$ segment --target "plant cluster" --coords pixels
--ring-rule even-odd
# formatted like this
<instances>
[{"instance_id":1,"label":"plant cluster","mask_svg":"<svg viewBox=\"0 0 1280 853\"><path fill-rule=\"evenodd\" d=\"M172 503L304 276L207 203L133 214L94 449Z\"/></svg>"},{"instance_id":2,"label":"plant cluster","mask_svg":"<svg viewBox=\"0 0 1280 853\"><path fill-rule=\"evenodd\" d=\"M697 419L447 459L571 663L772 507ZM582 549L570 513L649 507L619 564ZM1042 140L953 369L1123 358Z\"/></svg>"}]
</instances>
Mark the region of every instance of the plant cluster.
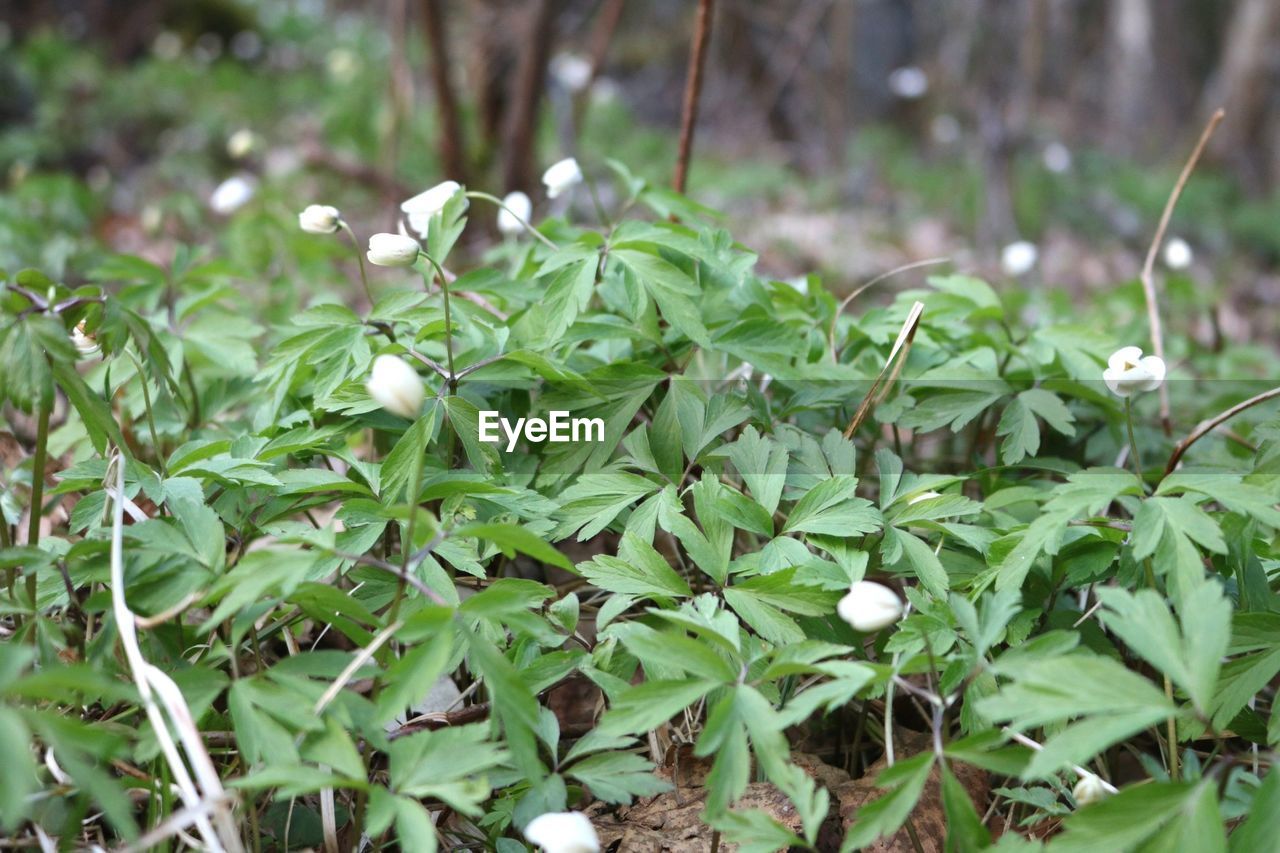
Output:
<instances>
[{"instance_id":1,"label":"plant cluster","mask_svg":"<svg viewBox=\"0 0 1280 853\"><path fill-rule=\"evenodd\" d=\"M224 850L298 847L572 851L648 849L621 817L627 805L676 796L695 804L713 848L855 850L894 835L922 845L921 809L941 808L948 850L1263 850L1274 844L1280 777L1270 769L1280 732L1280 619L1274 587L1280 564L1280 421L1251 405L1179 442L1156 419L1156 388L1169 393L1180 430L1246 399L1263 405L1277 393L1242 375L1274 373L1275 356L1246 349L1206 354L1172 331L1166 363L1125 344L1144 337L1136 286L1116 289L1117 309L1086 321L1075 307L949 273L878 305L835 297L816 276L797 284L770 280L709 211L609 163L618 205L601 205L603 173L566 160L547 172L553 215L533 226L528 198L497 199L447 183L403 203L403 232L372 235L365 250L336 207L297 205L306 239L354 248L366 310L317 298L282 326L258 326L228 266L182 247L168 266L119 255L86 272L90 283L72 288L31 269L5 276L0 296L0 399L5 403L0 600L0 824L6 833L69 846L186 844ZM558 410L603 421L603 441L496 445L478 439L482 410L523 418ZM500 209L503 240L479 260L457 248L465 229ZM874 780L873 795L846 807L851 772Z\"/></svg>"}]
</instances>

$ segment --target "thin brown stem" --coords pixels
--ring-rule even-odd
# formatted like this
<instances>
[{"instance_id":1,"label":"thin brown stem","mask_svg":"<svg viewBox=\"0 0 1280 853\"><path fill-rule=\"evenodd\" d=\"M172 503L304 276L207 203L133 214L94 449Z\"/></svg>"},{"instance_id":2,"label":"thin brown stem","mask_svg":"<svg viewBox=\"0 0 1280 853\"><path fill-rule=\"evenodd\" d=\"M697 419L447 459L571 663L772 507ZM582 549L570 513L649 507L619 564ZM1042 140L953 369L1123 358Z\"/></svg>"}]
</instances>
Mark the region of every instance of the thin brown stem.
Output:
<instances>
[{"instance_id":1,"label":"thin brown stem","mask_svg":"<svg viewBox=\"0 0 1280 853\"><path fill-rule=\"evenodd\" d=\"M50 414L53 406L52 394L47 401L42 399L38 404L38 418L36 444L32 468L31 499L29 514L27 545L33 548L39 544L41 522ZM37 576L33 566L28 572L26 579L26 587L33 613L37 612ZM32 632L32 641L36 642L36 633Z\"/></svg>"},{"instance_id":2,"label":"thin brown stem","mask_svg":"<svg viewBox=\"0 0 1280 853\"><path fill-rule=\"evenodd\" d=\"M672 186L677 192L685 193L696 122L714 10L714 0L699 0L683 104L678 154L675 173Z\"/></svg>"},{"instance_id":3,"label":"thin brown stem","mask_svg":"<svg viewBox=\"0 0 1280 853\"><path fill-rule=\"evenodd\" d=\"M1223 110L1219 108L1210 118L1189 158L1185 164L1162 212L1155 234L1148 250L1140 276L1145 298L1154 354L1161 359L1165 359L1163 335L1153 276L1154 264L1174 209L1181 194L1214 131L1225 115ZM1168 385L1163 383L1159 389L1160 417L1166 435L1170 435L1172 430Z\"/></svg>"},{"instance_id":4,"label":"thin brown stem","mask_svg":"<svg viewBox=\"0 0 1280 853\"><path fill-rule=\"evenodd\" d=\"M1176 467L1182 457L1189 448L1201 438L1229 419L1252 407L1280 396L1280 387L1276 387L1252 397L1197 425L1174 449L1165 468L1164 476L1168 476Z\"/></svg>"}]
</instances>

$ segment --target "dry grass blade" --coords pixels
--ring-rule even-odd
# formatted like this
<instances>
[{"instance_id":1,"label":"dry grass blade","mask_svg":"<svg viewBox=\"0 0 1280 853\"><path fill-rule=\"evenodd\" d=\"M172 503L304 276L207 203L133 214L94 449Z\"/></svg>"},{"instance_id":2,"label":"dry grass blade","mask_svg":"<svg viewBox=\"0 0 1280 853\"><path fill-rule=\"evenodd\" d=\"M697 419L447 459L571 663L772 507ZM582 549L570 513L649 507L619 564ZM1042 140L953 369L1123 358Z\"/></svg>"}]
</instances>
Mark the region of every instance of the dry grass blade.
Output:
<instances>
[{"instance_id":1,"label":"dry grass blade","mask_svg":"<svg viewBox=\"0 0 1280 853\"><path fill-rule=\"evenodd\" d=\"M878 393L883 385L891 384L897 377L908 354L924 309L924 303L917 301L913 305L883 367L862 401L849 425L844 432L844 437L849 439L861 424L878 400Z\"/></svg>"},{"instance_id":2,"label":"dry grass blade","mask_svg":"<svg viewBox=\"0 0 1280 853\"><path fill-rule=\"evenodd\" d=\"M391 638L403 625L403 621L396 621L384 629L363 648L353 658L317 701L313 709L313 713L319 715L353 677L356 672L375 654L377 650Z\"/></svg>"},{"instance_id":3,"label":"dry grass blade","mask_svg":"<svg viewBox=\"0 0 1280 853\"><path fill-rule=\"evenodd\" d=\"M1155 259L1162 243L1175 206L1210 138L1226 113L1219 108L1209 120L1182 171L1166 203L1142 268L1141 279L1148 316L1154 354L1161 359L1165 359L1162 329L1153 277ZM1172 430L1168 385L1163 382L1159 389L1160 415L1165 434L1170 435Z\"/></svg>"},{"instance_id":4,"label":"dry grass blade","mask_svg":"<svg viewBox=\"0 0 1280 853\"><path fill-rule=\"evenodd\" d=\"M123 559L124 475L125 463L118 451L112 458L106 478L109 483L114 478L110 571L113 614L128 663L148 718L185 808L193 813L193 822L208 850L238 853L243 849L226 803L227 797L182 695L170 678L143 659L138 641L136 616L127 606ZM201 781L203 792L197 788L172 736L162 706L183 743L188 759ZM217 832L210 821L209 813L219 822Z\"/></svg>"},{"instance_id":5,"label":"dry grass blade","mask_svg":"<svg viewBox=\"0 0 1280 853\"><path fill-rule=\"evenodd\" d=\"M1080 778L1095 778L1109 794L1116 794L1120 791L1113 785L1080 765L1070 764L1071 769ZM1035 751L1043 750L1043 745L1009 727L1005 727L1004 732L1016 742Z\"/></svg>"},{"instance_id":6,"label":"dry grass blade","mask_svg":"<svg viewBox=\"0 0 1280 853\"><path fill-rule=\"evenodd\" d=\"M835 342L836 326L840 316L852 301L872 287L896 275L916 269L951 262L950 257L935 257L921 260L902 265L881 273L853 290L841 301L833 315L828 331L828 344L833 361L838 357Z\"/></svg>"}]
</instances>

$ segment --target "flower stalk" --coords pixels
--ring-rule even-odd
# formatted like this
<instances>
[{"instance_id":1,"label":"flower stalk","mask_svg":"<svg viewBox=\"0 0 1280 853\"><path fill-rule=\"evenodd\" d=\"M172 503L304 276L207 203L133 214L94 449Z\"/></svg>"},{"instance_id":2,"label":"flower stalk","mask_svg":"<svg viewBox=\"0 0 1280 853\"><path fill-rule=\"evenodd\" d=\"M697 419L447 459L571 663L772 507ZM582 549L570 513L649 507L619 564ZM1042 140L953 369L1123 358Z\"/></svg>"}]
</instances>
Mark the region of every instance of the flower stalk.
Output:
<instances>
[{"instance_id":1,"label":"flower stalk","mask_svg":"<svg viewBox=\"0 0 1280 853\"><path fill-rule=\"evenodd\" d=\"M361 281L365 294L371 305L374 301L367 276L364 254L361 249L359 241L353 230L346 221L340 219L337 226L346 233L352 242L353 249L358 262Z\"/></svg>"},{"instance_id":2,"label":"flower stalk","mask_svg":"<svg viewBox=\"0 0 1280 853\"><path fill-rule=\"evenodd\" d=\"M502 200L488 193L480 191L469 190L464 193L467 198L481 200L494 204L509 215L533 237L554 251L559 249L558 245L533 227L527 219L516 212Z\"/></svg>"}]
</instances>

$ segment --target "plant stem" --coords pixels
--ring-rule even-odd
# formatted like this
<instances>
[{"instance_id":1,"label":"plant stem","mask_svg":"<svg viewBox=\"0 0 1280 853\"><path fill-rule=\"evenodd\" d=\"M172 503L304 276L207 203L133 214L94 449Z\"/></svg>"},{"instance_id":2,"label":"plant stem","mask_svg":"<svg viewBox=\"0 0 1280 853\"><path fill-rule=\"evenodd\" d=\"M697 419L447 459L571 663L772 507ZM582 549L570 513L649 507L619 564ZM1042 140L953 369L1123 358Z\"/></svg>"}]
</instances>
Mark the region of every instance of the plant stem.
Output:
<instances>
[{"instance_id":1,"label":"plant stem","mask_svg":"<svg viewBox=\"0 0 1280 853\"><path fill-rule=\"evenodd\" d=\"M452 338L453 330L451 318L451 306L447 278L442 267L425 252L421 252L420 257L425 259L435 271L429 275L424 272L424 278L430 291L433 276L439 278L444 307L447 381L451 395L456 394L458 378L454 367Z\"/></svg>"},{"instance_id":2,"label":"plant stem","mask_svg":"<svg viewBox=\"0 0 1280 853\"><path fill-rule=\"evenodd\" d=\"M559 250L558 245L534 228L530 223L510 209L504 202L491 194L479 191L467 191L464 195L468 198L473 198L490 202L506 212L511 216L532 236L552 250Z\"/></svg>"},{"instance_id":3,"label":"plant stem","mask_svg":"<svg viewBox=\"0 0 1280 853\"><path fill-rule=\"evenodd\" d=\"M1136 473L1145 494L1145 481L1142 470L1139 450L1135 435L1133 423L1131 398L1125 397L1125 414L1128 438L1130 446L1130 453Z\"/></svg>"},{"instance_id":4,"label":"plant stem","mask_svg":"<svg viewBox=\"0 0 1280 853\"><path fill-rule=\"evenodd\" d=\"M340 219L338 223L340 228L346 232L350 238L358 261L361 280L366 296L370 303L371 308L374 303L374 299L368 282L363 252L361 251L358 239L348 223Z\"/></svg>"},{"instance_id":5,"label":"plant stem","mask_svg":"<svg viewBox=\"0 0 1280 853\"><path fill-rule=\"evenodd\" d=\"M685 192L704 72L713 14L714 0L699 0L695 23L695 29L687 74L682 110L681 128L679 137L677 163L672 187L680 194Z\"/></svg>"},{"instance_id":6,"label":"plant stem","mask_svg":"<svg viewBox=\"0 0 1280 853\"><path fill-rule=\"evenodd\" d=\"M167 467L161 450L153 412L153 408L146 377L139 359L126 348L122 351L128 356L135 366L141 386L144 400L144 406L147 418L149 432L158 464L163 475L167 477Z\"/></svg>"},{"instance_id":7,"label":"plant stem","mask_svg":"<svg viewBox=\"0 0 1280 853\"><path fill-rule=\"evenodd\" d=\"M405 540L402 544L403 558L401 575L399 575L397 587L387 618L389 624L394 623L397 619L405 591L409 574L413 570L412 559L414 552L414 536L418 511L418 497L421 491L424 463L424 454L420 453L415 459L411 491L407 496L410 513L406 528Z\"/></svg>"},{"instance_id":8,"label":"plant stem","mask_svg":"<svg viewBox=\"0 0 1280 853\"><path fill-rule=\"evenodd\" d=\"M39 404L36 445L32 471L31 497L27 545L34 548L39 544L41 523L50 414L53 402L52 393L47 400L42 399ZM37 610L37 577L33 568L26 576L26 587L28 596L31 600L32 612ZM31 639L35 641L34 631Z\"/></svg>"}]
</instances>

